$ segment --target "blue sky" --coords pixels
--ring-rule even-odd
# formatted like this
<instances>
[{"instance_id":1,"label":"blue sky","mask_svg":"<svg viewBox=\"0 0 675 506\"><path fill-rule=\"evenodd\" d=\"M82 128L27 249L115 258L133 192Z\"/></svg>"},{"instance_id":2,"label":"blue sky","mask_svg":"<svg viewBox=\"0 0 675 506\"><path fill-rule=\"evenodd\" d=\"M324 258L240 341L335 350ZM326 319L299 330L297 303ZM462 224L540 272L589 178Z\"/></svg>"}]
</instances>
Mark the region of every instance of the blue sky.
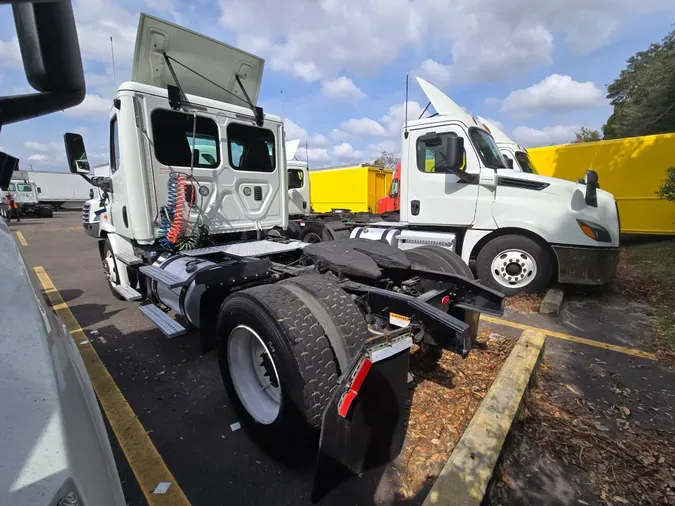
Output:
<instances>
[{"instance_id":1,"label":"blue sky","mask_svg":"<svg viewBox=\"0 0 675 506\"><path fill-rule=\"evenodd\" d=\"M605 98L606 88L624 67L627 58L668 34L675 19L675 3L670 0L508 0L172 0L115 1L109 0L73 0L89 95L83 104L74 109L2 128L0 148L21 159L21 167L39 170L66 170L61 137L65 131L83 132L92 163L107 162L107 119L114 87L111 71L109 37L115 42L117 84L129 78L139 9L257 54L266 59L260 103L269 113L282 114L281 93L288 138L307 140L311 167L372 161L382 149L398 153L404 113L406 72L411 76L408 116L415 119L427 102L412 77L418 74L438 86L469 112L497 121L513 139L527 146L568 143L580 127L600 128L612 111ZM0 5L0 89L3 95L32 92L21 69L10 6Z\"/></svg>"}]
</instances>

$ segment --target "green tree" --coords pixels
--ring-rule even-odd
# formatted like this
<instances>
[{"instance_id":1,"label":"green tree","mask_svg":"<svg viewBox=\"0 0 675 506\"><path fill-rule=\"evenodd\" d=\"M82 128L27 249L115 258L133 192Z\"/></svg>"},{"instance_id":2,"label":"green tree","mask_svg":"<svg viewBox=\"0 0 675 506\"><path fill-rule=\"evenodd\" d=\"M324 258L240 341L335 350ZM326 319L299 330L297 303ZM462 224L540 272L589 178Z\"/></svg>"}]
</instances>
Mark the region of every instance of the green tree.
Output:
<instances>
[{"instance_id":1,"label":"green tree","mask_svg":"<svg viewBox=\"0 0 675 506\"><path fill-rule=\"evenodd\" d=\"M593 130L585 127L581 127L581 130L575 134L576 138L572 143L580 143L593 142L602 140L602 136L598 130Z\"/></svg>"},{"instance_id":2,"label":"green tree","mask_svg":"<svg viewBox=\"0 0 675 506\"><path fill-rule=\"evenodd\" d=\"M657 192L657 195L661 198L674 202L675 202L675 167L669 167L666 172L666 178Z\"/></svg>"},{"instance_id":3,"label":"green tree","mask_svg":"<svg viewBox=\"0 0 675 506\"><path fill-rule=\"evenodd\" d=\"M615 109L603 128L604 139L608 139L671 132L675 130L675 30L672 30L661 42L652 44L646 51L640 51L628 59L626 67L615 81L609 85L607 97Z\"/></svg>"}]
</instances>

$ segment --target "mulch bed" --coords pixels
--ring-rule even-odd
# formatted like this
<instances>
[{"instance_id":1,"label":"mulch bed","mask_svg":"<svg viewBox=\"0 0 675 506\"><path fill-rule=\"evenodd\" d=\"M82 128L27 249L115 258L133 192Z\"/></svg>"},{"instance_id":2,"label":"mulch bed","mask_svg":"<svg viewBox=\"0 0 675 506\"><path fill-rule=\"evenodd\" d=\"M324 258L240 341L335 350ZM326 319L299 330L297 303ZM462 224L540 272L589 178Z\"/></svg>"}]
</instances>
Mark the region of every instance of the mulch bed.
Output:
<instances>
[{"instance_id":1,"label":"mulch bed","mask_svg":"<svg viewBox=\"0 0 675 506\"><path fill-rule=\"evenodd\" d=\"M399 495L402 500L414 497L437 476L454 448L515 344L514 340L487 330L481 330L474 348L466 359L448 351L423 351L419 348L413 351L411 358L411 371L417 384L413 394L410 418L405 445L395 465L400 480Z\"/></svg>"},{"instance_id":2,"label":"mulch bed","mask_svg":"<svg viewBox=\"0 0 675 506\"><path fill-rule=\"evenodd\" d=\"M505 305L507 309L511 309L524 314L539 313L539 308L544 297L545 293L539 292L540 293L528 294L520 294L515 296L507 297L505 300Z\"/></svg>"},{"instance_id":3,"label":"mulch bed","mask_svg":"<svg viewBox=\"0 0 675 506\"><path fill-rule=\"evenodd\" d=\"M546 365L542 364L538 373L537 385L530 392L522 418L517 426L512 443L514 448L519 448L522 442L532 442L540 447L548 457L563 462L564 468L576 469L575 474L580 477L583 487L595 493L597 504L618 506L622 504L649 505L675 504L675 430L653 428L642 426L631 418L631 410L623 405L600 406L587 401L577 395L561 395L561 391L566 388L573 394L573 387L561 384ZM500 488L507 486L512 479L507 465L503 473L503 478L492 498L492 504L505 504L500 499ZM522 465L527 466L528 455L516 454ZM580 500L578 504L589 504Z\"/></svg>"}]
</instances>

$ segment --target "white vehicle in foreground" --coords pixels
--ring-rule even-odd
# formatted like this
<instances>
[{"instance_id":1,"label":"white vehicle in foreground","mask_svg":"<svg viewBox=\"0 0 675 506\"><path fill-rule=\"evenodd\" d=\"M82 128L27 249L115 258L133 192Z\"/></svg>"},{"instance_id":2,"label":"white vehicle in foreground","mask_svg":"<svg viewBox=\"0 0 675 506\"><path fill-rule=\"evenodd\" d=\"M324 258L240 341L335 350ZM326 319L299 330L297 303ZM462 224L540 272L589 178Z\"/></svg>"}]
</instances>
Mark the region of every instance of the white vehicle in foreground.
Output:
<instances>
[{"instance_id":1,"label":"white vehicle in foreground","mask_svg":"<svg viewBox=\"0 0 675 506\"><path fill-rule=\"evenodd\" d=\"M405 436L409 350L415 341L466 355L473 345L480 312L503 314L504 296L475 282L457 255L440 249L443 261L430 265L386 244L361 239L310 244L281 237L289 222L289 202L283 122L256 106L264 63L260 58L170 23L141 14L131 81L119 85L110 117L110 177L96 183L111 196L101 219L100 253L105 275L115 297L145 301L140 310L170 339L197 328L203 352L216 348L223 381L242 422L260 437L296 448L297 434L321 430L320 449L312 496L315 501L328 492L344 469L359 474L367 462L385 462L397 457ZM64 138L71 172L89 170L83 137L69 132ZM433 254L435 247L419 248Z\"/></svg>"},{"instance_id":2,"label":"white vehicle in foreground","mask_svg":"<svg viewBox=\"0 0 675 506\"><path fill-rule=\"evenodd\" d=\"M370 223L352 230L351 237L370 238L406 249L428 244L440 245L459 254L466 263L472 266L481 282L508 295L537 291L547 287L554 278L561 283L586 284L603 284L615 276L619 255L619 217L615 197L599 188L595 171L586 171L585 185L510 169L491 134L477 121L437 88L418 77L419 83L438 115L409 122L404 126L402 138L400 221Z\"/></svg>"}]
</instances>

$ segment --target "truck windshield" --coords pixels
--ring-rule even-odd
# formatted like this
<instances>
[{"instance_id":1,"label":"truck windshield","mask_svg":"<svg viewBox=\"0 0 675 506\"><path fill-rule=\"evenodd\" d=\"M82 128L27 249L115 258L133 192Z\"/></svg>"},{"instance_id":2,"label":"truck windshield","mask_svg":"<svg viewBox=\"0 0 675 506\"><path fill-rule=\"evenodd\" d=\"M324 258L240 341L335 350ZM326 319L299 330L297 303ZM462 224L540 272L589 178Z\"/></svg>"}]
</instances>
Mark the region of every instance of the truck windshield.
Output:
<instances>
[{"instance_id":1,"label":"truck windshield","mask_svg":"<svg viewBox=\"0 0 675 506\"><path fill-rule=\"evenodd\" d=\"M304 175L302 170L296 169L288 169L288 189L298 189L304 187Z\"/></svg>"},{"instance_id":2,"label":"truck windshield","mask_svg":"<svg viewBox=\"0 0 675 506\"><path fill-rule=\"evenodd\" d=\"M538 174L538 173L528 154L522 151L518 151L514 154L523 172Z\"/></svg>"},{"instance_id":3,"label":"truck windshield","mask_svg":"<svg viewBox=\"0 0 675 506\"><path fill-rule=\"evenodd\" d=\"M30 184L18 184L17 187L18 191L23 192L31 192L32 190Z\"/></svg>"},{"instance_id":4,"label":"truck windshield","mask_svg":"<svg viewBox=\"0 0 675 506\"><path fill-rule=\"evenodd\" d=\"M495 169L500 168L508 168L505 164L502 156L492 136L480 129L475 127L469 129L469 134L473 143L476 148L483 163L486 167Z\"/></svg>"}]
</instances>

